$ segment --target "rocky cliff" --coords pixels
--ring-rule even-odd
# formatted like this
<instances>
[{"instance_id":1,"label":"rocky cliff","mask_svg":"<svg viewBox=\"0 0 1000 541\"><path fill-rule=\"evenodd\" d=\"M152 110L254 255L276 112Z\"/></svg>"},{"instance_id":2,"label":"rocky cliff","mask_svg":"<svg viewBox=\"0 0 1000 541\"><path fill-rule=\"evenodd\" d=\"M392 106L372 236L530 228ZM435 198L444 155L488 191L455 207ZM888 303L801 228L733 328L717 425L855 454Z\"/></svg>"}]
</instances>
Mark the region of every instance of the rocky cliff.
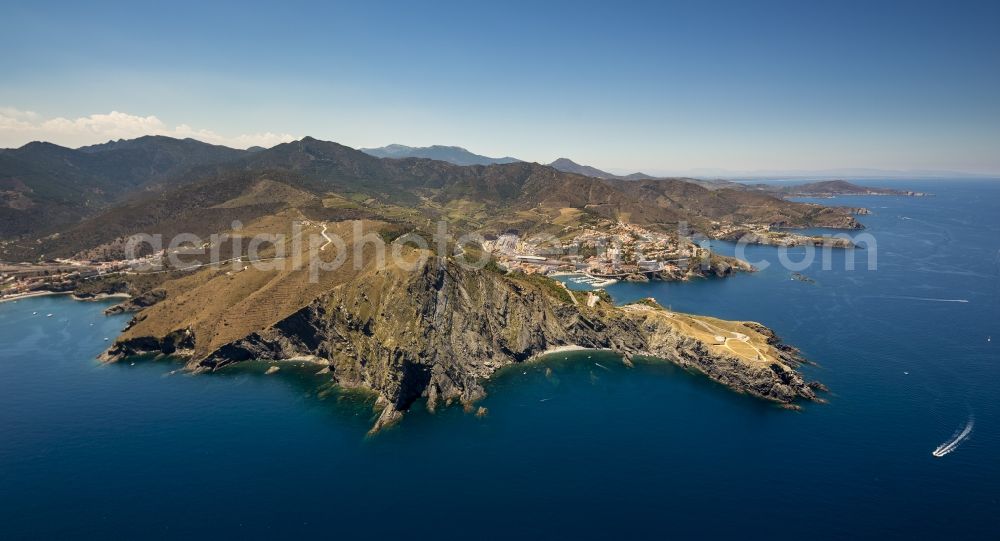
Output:
<instances>
[{"instance_id":1,"label":"rocky cliff","mask_svg":"<svg viewBox=\"0 0 1000 541\"><path fill-rule=\"evenodd\" d=\"M559 345L608 349L622 354L628 361L634 354L655 357L695 370L737 391L786 404L815 397L813 390L795 369L801 361L793 349L780 347L770 330L756 324L730 322L670 312L650 301L617 308L606 301L588 302L586 294L570 292L552 280L541 276L505 275L487 270L467 270L448 260L431 258L415 270L385 269L367 271L316 296L304 306L270 324L207 351L200 344L208 341L193 326L146 332L157 327L140 313L133 326L102 357L109 362L146 352L183 356L194 371L210 371L243 360L309 358L328 365L331 378L341 385L375 390L384 408L374 430L394 421L416 400L425 396L431 409L455 402L470 405L484 395L483 381L504 366L528 360Z\"/></svg>"}]
</instances>

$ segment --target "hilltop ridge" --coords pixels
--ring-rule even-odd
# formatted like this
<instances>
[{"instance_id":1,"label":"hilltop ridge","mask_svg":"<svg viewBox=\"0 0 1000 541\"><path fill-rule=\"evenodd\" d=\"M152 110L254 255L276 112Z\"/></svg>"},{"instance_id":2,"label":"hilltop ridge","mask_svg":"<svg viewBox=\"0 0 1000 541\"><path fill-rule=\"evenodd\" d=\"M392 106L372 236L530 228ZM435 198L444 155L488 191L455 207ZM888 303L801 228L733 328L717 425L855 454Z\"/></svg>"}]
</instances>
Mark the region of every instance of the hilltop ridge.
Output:
<instances>
[{"instance_id":1,"label":"hilltop ridge","mask_svg":"<svg viewBox=\"0 0 1000 541\"><path fill-rule=\"evenodd\" d=\"M512 157L495 158L473 153L464 148L457 146L434 145L426 147L414 147L398 144L391 144L383 147L373 148L360 148L361 151L376 157L396 159L407 158L423 158L444 161L457 165L486 165L512 163L522 161Z\"/></svg>"},{"instance_id":2,"label":"hilltop ridge","mask_svg":"<svg viewBox=\"0 0 1000 541\"><path fill-rule=\"evenodd\" d=\"M183 183L185 179L179 177L194 168L230 162L246 155L246 151L205 143L192 139L177 139L161 136L146 136L135 139L116 141L73 149L45 142L32 142L15 149L0 150L0 239L39 233L79 221L124 200L130 195L169 186L173 182Z\"/></svg>"},{"instance_id":3,"label":"hilltop ridge","mask_svg":"<svg viewBox=\"0 0 1000 541\"><path fill-rule=\"evenodd\" d=\"M6 217L12 223L0 230L7 239L24 232L49 233L33 243L14 243L0 249L0 259L30 259L42 254L66 256L138 232L180 232L186 225L192 233L209 234L227 219L253 219L285 207L280 200L230 209L211 218L200 211L236 197L264 178L277 181L315 196L314 213L319 216L362 216L408 222L446 218L465 229L493 235L511 228L527 231L549 231L564 209L574 209L574 224L601 219L624 220L668 231L683 223L698 231L709 233L713 222L751 222L792 227L820 227L857 228L861 225L845 210L790 202L761 193L727 189L711 190L683 179L609 180L563 172L547 166L523 162L487 165L463 166L423 158L381 159L339 144L309 137L250 153L205 145L204 153L181 161L157 144L137 155L117 142L105 151L82 151L53 146L42 154L60 152L75 158L114 160L114 171L152 153L160 157L139 174L122 176L138 190L115 197L115 202L92 206L76 205L89 211L79 220L35 223L25 217L40 210L40 203L20 209L20 195L7 195ZM108 179L91 174L78 184L85 190ZM26 196L38 198L30 186ZM54 205L58 208L70 205L68 201Z\"/></svg>"}]
</instances>

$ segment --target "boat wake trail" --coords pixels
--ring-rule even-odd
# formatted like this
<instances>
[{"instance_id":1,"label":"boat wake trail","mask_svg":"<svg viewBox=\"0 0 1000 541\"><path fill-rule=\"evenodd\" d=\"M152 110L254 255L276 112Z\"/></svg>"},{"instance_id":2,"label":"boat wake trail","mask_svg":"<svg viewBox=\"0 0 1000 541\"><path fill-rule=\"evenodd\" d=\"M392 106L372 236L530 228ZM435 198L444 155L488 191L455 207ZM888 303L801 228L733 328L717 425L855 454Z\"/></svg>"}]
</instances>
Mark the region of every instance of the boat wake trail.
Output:
<instances>
[{"instance_id":1,"label":"boat wake trail","mask_svg":"<svg viewBox=\"0 0 1000 541\"><path fill-rule=\"evenodd\" d=\"M941 302L964 303L969 303L969 300L965 299L953 299L931 298L924 297L902 296L883 296L883 298L890 298L908 300L913 300L933 302Z\"/></svg>"},{"instance_id":2,"label":"boat wake trail","mask_svg":"<svg viewBox=\"0 0 1000 541\"><path fill-rule=\"evenodd\" d=\"M933 456L938 457L943 457L957 449L961 443L971 435L974 425L974 418L970 416L968 421L964 428L956 432L950 440L937 447L932 453Z\"/></svg>"}]
</instances>

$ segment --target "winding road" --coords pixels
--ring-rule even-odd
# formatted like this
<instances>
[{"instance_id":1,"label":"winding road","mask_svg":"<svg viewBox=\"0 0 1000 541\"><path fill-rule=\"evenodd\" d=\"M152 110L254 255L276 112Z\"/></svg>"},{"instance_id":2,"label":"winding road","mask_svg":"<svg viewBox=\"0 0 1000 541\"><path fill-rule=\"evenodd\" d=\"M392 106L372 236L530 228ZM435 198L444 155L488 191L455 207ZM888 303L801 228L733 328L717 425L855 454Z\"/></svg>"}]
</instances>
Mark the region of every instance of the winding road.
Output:
<instances>
[{"instance_id":1,"label":"winding road","mask_svg":"<svg viewBox=\"0 0 1000 541\"><path fill-rule=\"evenodd\" d=\"M332 242L332 238L327 235L327 230L328 226L326 222L322 222L322 229L321 234L327 242L319 249L322 251L326 249Z\"/></svg>"}]
</instances>

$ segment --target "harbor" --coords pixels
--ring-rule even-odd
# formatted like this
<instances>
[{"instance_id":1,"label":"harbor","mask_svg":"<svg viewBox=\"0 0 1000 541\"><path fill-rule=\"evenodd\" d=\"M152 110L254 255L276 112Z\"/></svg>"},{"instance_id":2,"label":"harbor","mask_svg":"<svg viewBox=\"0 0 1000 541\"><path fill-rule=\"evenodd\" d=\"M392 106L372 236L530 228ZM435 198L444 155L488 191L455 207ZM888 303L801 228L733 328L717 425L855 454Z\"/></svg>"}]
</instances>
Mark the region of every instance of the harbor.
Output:
<instances>
[{"instance_id":1,"label":"harbor","mask_svg":"<svg viewBox=\"0 0 1000 541\"><path fill-rule=\"evenodd\" d=\"M562 282L573 289L584 290L600 289L615 284L619 280L612 278L604 278L585 273L557 272L548 275Z\"/></svg>"}]
</instances>

